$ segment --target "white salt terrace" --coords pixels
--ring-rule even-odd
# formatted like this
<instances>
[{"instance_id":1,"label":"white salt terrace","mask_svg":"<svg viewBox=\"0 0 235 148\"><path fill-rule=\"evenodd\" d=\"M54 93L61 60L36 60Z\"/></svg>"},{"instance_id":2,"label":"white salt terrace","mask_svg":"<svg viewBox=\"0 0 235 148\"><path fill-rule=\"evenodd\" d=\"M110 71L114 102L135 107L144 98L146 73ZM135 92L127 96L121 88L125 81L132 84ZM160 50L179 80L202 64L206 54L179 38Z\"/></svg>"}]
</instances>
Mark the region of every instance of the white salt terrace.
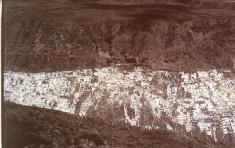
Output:
<instances>
[{"instance_id":1,"label":"white salt terrace","mask_svg":"<svg viewBox=\"0 0 235 148\"><path fill-rule=\"evenodd\" d=\"M198 127L216 140L215 131L216 125L223 129L224 134L231 133L235 133L235 79L231 77L226 77L224 73L231 73L228 71L217 70L203 71L199 71L195 73L173 72L154 70L145 70L141 68L136 68L132 70L125 70L115 67L105 67L107 68L96 69L92 71L91 69L83 70L55 72L49 73L33 73L13 72L9 71L4 73L4 94L5 100L19 104L30 106L53 109L74 114L76 105L85 93L85 101L82 102L79 112L79 116L86 116L90 108L96 106L96 109L99 109L99 101L105 98L111 107L114 103L124 107L123 113L125 117L126 122L132 125L143 126L149 128L158 128L151 125L151 123L144 125L139 125L139 121L144 113L141 109L143 105L147 105L151 111L152 115L159 119L164 111L171 118L174 123L178 123L185 126L187 131L191 131L193 127L192 123L196 123ZM134 117L128 116L127 102L134 111ZM172 129L171 125L167 124L167 129Z\"/></svg>"}]
</instances>

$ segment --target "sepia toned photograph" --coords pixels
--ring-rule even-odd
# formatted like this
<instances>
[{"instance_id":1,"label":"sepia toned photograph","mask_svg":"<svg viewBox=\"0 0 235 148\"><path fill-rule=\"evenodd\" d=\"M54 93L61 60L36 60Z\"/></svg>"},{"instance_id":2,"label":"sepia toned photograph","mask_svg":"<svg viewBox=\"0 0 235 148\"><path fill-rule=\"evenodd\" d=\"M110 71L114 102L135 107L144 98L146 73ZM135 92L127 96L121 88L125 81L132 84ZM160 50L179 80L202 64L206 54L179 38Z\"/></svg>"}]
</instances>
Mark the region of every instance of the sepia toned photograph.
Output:
<instances>
[{"instance_id":1,"label":"sepia toned photograph","mask_svg":"<svg viewBox=\"0 0 235 148\"><path fill-rule=\"evenodd\" d=\"M2 148L235 148L235 0L0 0L2 9L1 16L1 55L2 77L1 124Z\"/></svg>"}]
</instances>

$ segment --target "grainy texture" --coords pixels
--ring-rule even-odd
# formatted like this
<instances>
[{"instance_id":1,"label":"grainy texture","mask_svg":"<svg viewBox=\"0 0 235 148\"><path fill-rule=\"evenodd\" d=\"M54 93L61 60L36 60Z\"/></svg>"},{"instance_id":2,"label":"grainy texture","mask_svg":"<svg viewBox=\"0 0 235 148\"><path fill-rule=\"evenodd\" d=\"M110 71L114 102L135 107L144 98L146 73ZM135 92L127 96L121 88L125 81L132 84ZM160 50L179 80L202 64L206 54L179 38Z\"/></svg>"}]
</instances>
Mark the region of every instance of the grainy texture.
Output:
<instances>
[{"instance_id":1,"label":"grainy texture","mask_svg":"<svg viewBox=\"0 0 235 148\"><path fill-rule=\"evenodd\" d=\"M26 146L29 148L36 148L34 147L46 148L50 147L57 148L64 147L73 148L77 147L86 148L116 148L141 147L152 148L152 147L163 148L232 148L232 145L227 145L223 143L214 143L204 138L196 137L192 137L178 133L162 130L148 130L137 127L132 127L125 124L115 124L111 122L98 119L85 118L81 118L65 113L57 111L45 109L41 109L34 107L27 107L6 102L5 101L3 111L3 144L4 148L22 148Z\"/></svg>"},{"instance_id":2,"label":"grainy texture","mask_svg":"<svg viewBox=\"0 0 235 148\"><path fill-rule=\"evenodd\" d=\"M154 69L161 69L173 71L192 71L214 69L230 69L234 70L235 50L235 23L234 2L194 1L188 3L185 1L151 1L101 1L61 0L38 1L34 0L9 0L4 2L4 43L4 69L18 71L47 71L68 70L109 66L116 64L126 64L147 66Z\"/></svg>"},{"instance_id":3,"label":"grainy texture","mask_svg":"<svg viewBox=\"0 0 235 148\"><path fill-rule=\"evenodd\" d=\"M4 116L9 125L5 124L7 135L4 140L11 147L35 144L30 147L36 147L43 144L49 147L107 147L199 147L225 147L234 144L235 118L234 104L235 44L235 2L231 0L6 0L3 4L4 9L3 16L3 59L5 75L4 94L6 100L30 106L44 107L93 118L94 119L83 119L63 113L8 104ZM122 123L127 123L153 129L152 131L143 131L134 127L122 128ZM165 134L160 130L156 132L156 128L173 130L180 132L174 136ZM73 130L74 124L84 123L85 135L80 128ZM111 126L108 121L114 122L116 127ZM189 138L188 134L197 138ZM101 118L106 121L101 121L96 118ZM13 137L13 142L8 140Z\"/></svg>"},{"instance_id":4,"label":"grainy texture","mask_svg":"<svg viewBox=\"0 0 235 148\"><path fill-rule=\"evenodd\" d=\"M193 135L197 135L197 130L203 131L216 141L225 141L226 133L230 138L235 137L235 79L231 76L231 72L222 70L200 71L193 73L158 71L153 71L139 67L133 70L126 70L116 67L109 67L93 70L89 69L70 71L35 73L9 72L4 74L5 83L4 84L4 96L6 100L20 104L58 110L74 114L96 118L97 117L115 122L124 123L129 123L136 126L142 126L148 128L156 128L180 131L183 133L189 132ZM230 141L235 144L235 139Z\"/></svg>"}]
</instances>

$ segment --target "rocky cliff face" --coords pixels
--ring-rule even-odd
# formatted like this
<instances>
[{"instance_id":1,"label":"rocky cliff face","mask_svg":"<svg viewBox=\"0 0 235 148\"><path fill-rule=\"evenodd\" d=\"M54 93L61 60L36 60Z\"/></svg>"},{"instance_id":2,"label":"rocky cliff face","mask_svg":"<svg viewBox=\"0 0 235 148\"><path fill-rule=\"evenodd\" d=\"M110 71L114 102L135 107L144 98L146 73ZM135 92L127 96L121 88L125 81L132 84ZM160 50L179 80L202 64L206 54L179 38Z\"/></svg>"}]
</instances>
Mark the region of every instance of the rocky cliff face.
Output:
<instances>
[{"instance_id":1,"label":"rocky cliff face","mask_svg":"<svg viewBox=\"0 0 235 148\"><path fill-rule=\"evenodd\" d=\"M144 69L139 67L133 70L129 70L118 67L109 67L93 70L89 69L80 71L69 71L49 73L25 73L9 72L5 73L4 91L5 99L17 103L30 106L35 106L59 110L82 116L96 117L112 121L129 123L136 126L142 126L148 128L165 128L171 130L181 130L193 133L199 130L204 131L216 141L224 138L221 134L229 134L233 135L235 131L235 80L230 71L221 71L217 70L205 71L199 71L195 73L174 72Z\"/></svg>"}]
</instances>

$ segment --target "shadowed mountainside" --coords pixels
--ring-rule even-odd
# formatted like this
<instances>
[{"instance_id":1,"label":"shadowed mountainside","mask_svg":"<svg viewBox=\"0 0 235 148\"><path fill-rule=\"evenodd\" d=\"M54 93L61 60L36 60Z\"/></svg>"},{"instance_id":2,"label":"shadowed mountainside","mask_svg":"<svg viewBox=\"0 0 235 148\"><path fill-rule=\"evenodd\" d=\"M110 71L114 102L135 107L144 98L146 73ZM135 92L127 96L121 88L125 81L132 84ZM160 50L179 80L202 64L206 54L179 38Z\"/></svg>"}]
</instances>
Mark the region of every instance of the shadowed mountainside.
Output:
<instances>
[{"instance_id":1,"label":"shadowed mountainside","mask_svg":"<svg viewBox=\"0 0 235 148\"><path fill-rule=\"evenodd\" d=\"M225 2L199 1L186 1L182 0L174 1L112 1L52 0L49 1L17 0L4 1L3 39L4 38L4 70L41 72L45 71L70 70L76 69L109 66L120 64L138 65L147 66L153 69L161 69L175 71L192 71L212 69L234 69L235 25L234 12L232 8L235 2L227 2L225 8Z\"/></svg>"},{"instance_id":2,"label":"shadowed mountainside","mask_svg":"<svg viewBox=\"0 0 235 148\"><path fill-rule=\"evenodd\" d=\"M214 143L208 140L204 140L207 138L192 137L169 131L163 130L148 130L137 127L132 127L126 124L115 124L111 122L93 118L80 118L76 116L53 110L41 109L34 107L27 107L7 102L4 102L3 111L3 147L12 148L18 147L19 148L26 146L31 147L40 147L44 148L49 147L67 147L72 148L76 147L87 148L101 147L99 148L120 147L124 148L131 147L143 147L174 148L213 148L229 148L233 145L226 145L222 143Z\"/></svg>"}]
</instances>

